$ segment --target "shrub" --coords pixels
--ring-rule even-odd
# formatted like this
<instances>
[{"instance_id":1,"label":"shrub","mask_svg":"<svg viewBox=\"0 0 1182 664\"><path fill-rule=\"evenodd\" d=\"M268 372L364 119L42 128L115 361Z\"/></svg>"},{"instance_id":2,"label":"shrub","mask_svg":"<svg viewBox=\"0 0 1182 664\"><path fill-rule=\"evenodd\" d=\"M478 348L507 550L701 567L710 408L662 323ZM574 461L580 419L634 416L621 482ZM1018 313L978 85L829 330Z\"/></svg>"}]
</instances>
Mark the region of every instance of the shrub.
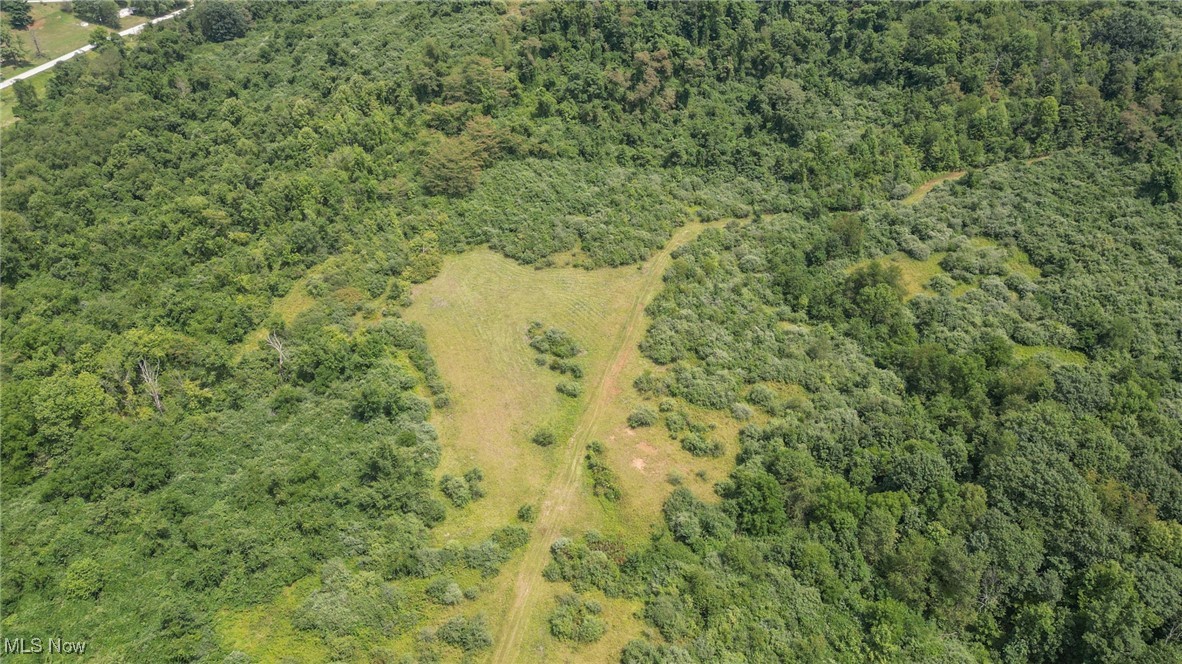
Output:
<instances>
[{"instance_id":1,"label":"shrub","mask_svg":"<svg viewBox=\"0 0 1182 664\"><path fill-rule=\"evenodd\" d=\"M463 479L449 474L444 474L440 480L440 490L452 503L455 507L463 507L470 503L473 498L467 482Z\"/></svg>"},{"instance_id":2,"label":"shrub","mask_svg":"<svg viewBox=\"0 0 1182 664\"><path fill-rule=\"evenodd\" d=\"M464 480L467 484L470 493L473 500L479 499L485 495L484 491L481 484L484 477L482 471L478 468L473 468L465 473Z\"/></svg>"},{"instance_id":3,"label":"shrub","mask_svg":"<svg viewBox=\"0 0 1182 664\"><path fill-rule=\"evenodd\" d=\"M451 197L460 197L473 191L479 182L481 171L481 161L477 147L468 137L444 137L428 157L423 162L420 173L424 189L430 194L439 194Z\"/></svg>"},{"instance_id":4,"label":"shrub","mask_svg":"<svg viewBox=\"0 0 1182 664\"><path fill-rule=\"evenodd\" d=\"M592 483L593 494L602 497L609 501L616 502L621 498L621 491L618 482L618 476L602 459L604 449L602 443L594 440L589 446L585 461Z\"/></svg>"},{"instance_id":5,"label":"shrub","mask_svg":"<svg viewBox=\"0 0 1182 664\"><path fill-rule=\"evenodd\" d=\"M641 407L630 414L627 419L628 426L632 428L649 427L656 423L657 419L657 415L651 410L645 407Z\"/></svg>"},{"instance_id":6,"label":"shrub","mask_svg":"<svg viewBox=\"0 0 1182 664\"><path fill-rule=\"evenodd\" d=\"M492 644L492 639L489 634L482 615L478 615L472 618L458 616L449 620L437 630L436 635L443 642L467 652L473 652L489 648Z\"/></svg>"},{"instance_id":7,"label":"shrub","mask_svg":"<svg viewBox=\"0 0 1182 664\"><path fill-rule=\"evenodd\" d=\"M555 358L549 364L550 369L559 373L570 376L575 379L582 379L584 375L584 371L581 365L570 361L562 360Z\"/></svg>"},{"instance_id":8,"label":"shrub","mask_svg":"<svg viewBox=\"0 0 1182 664\"><path fill-rule=\"evenodd\" d=\"M480 571L484 577L491 577L497 574L501 565L509 558L509 552L500 546L493 537L476 545L465 548L462 553L464 565L469 568Z\"/></svg>"},{"instance_id":9,"label":"shrub","mask_svg":"<svg viewBox=\"0 0 1182 664\"><path fill-rule=\"evenodd\" d=\"M689 423L687 418L684 413L678 411L666 414L665 423L666 427L670 435L674 436L678 435L689 428Z\"/></svg>"},{"instance_id":10,"label":"shrub","mask_svg":"<svg viewBox=\"0 0 1182 664\"><path fill-rule=\"evenodd\" d=\"M449 578L441 578L434 581L426 587L425 594L435 603L448 606L457 604L462 600L464 596L462 591L458 584Z\"/></svg>"},{"instance_id":11,"label":"shrub","mask_svg":"<svg viewBox=\"0 0 1182 664\"><path fill-rule=\"evenodd\" d=\"M576 398L580 396L583 388L577 383L567 381L563 381L557 384L556 389L559 393L572 398Z\"/></svg>"},{"instance_id":12,"label":"shrub","mask_svg":"<svg viewBox=\"0 0 1182 664\"><path fill-rule=\"evenodd\" d=\"M949 295L955 287L956 283L951 277L945 274L937 274L926 283L927 288L935 292L940 295Z\"/></svg>"},{"instance_id":13,"label":"shrub","mask_svg":"<svg viewBox=\"0 0 1182 664\"><path fill-rule=\"evenodd\" d=\"M599 640L606 630L606 624L598 617L601 612L601 607L597 602L584 600L574 593L559 596L555 610L551 614L549 620L551 635L560 640L581 643L590 643Z\"/></svg>"},{"instance_id":14,"label":"shrub","mask_svg":"<svg viewBox=\"0 0 1182 664\"><path fill-rule=\"evenodd\" d=\"M721 456L723 452L722 444L716 440L708 439L697 433L692 433L686 435L681 441L681 447L696 457L708 456L713 457Z\"/></svg>"},{"instance_id":15,"label":"shrub","mask_svg":"<svg viewBox=\"0 0 1182 664\"><path fill-rule=\"evenodd\" d=\"M509 525L499 529L493 534L492 539L503 549L507 551L513 551L525 545L528 541L529 535L525 529L516 525Z\"/></svg>"},{"instance_id":16,"label":"shrub","mask_svg":"<svg viewBox=\"0 0 1182 664\"><path fill-rule=\"evenodd\" d=\"M541 447L548 447L554 445L556 441L556 437L554 433L547 429L541 429L536 432L531 439L533 443Z\"/></svg>"},{"instance_id":17,"label":"shrub","mask_svg":"<svg viewBox=\"0 0 1182 664\"><path fill-rule=\"evenodd\" d=\"M533 505L527 504L521 506L517 512L517 518L521 521L527 523L533 523L537 517L537 508Z\"/></svg>"},{"instance_id":18,"label":"shrub","mask_svg":"<svg viewBox=\"0 0 1182 664\"><path fill-rule=\"evenodd\" d=\"M734 403L731 407L732 416L739 421L745 421L750 419L753 415L752 409L747 405L740 403Z\"/></svg>"},{"instance_id":19,"label":"shrub","mask_svg":"<svg viewBox=\"0 0 1182 664\"><path fill-rule=\"evenodd\" d=\"M750 389L746 396L746 401L752 404L760 407L767 411L773 410L776 399L776 394L771 388L763 384L757 384Z\"/></svg>"},{"instance_id":20,"label":"shrub","mask_svg":"<svg viewBox=\"0 0 1182 664\"><path fill-rule=\"evenodd\" d=\"M546 567L543 574L546 579L552 581L568 581L576 592L583 592L592 588L597 588L609 596L618 596L623 590L620 570L617 561L623 556L619 554L622 549L619 543L601 538L593 533L588 533L582 541L575 541L568 538L560 538L551 545L552 560ZM608 552L616 554L615 560Z\"/></svg>"},{"instance_id":21,"label":"shrub","mask_svg":"<svg viewBox=\"0 0 1182 664\"><path fill-rule=\"evenodd\" d=\"M582 349L568 333L556 328L549 328L542 333L532 338L530 344L537 352L555 357L559 359L568 359L581 353ZM531 327L531 331L536 328Z\"/></svg>"}]
</instances>

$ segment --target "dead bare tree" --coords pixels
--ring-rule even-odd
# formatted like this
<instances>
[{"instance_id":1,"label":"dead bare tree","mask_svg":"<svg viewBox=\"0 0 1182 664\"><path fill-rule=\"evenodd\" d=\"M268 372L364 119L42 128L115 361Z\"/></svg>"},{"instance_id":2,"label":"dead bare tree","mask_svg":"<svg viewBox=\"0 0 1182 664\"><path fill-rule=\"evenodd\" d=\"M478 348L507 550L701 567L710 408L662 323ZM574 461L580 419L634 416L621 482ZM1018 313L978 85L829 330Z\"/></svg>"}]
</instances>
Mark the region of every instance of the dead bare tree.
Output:
<instances>
[{"instance_id":1,"label":"dead bare tree","mask_svg":"<svg viewBox=\"0 0 1182 664\"><path fill-rule=\"evenodd\" d=\"M268 345L275 350L278 356L278 361L279 371L282 376L284 368L284 364L287 359L287 355L283 341L273 330L268 336L266 340Z\"/></svg>"},{"instance_id":2,"label":"dead bare tree","mask_svg":"<svg viewBox=\"0 0 1182 664\"><path fill-rule=\"evenodd\" d=\"M164 413L159 386L159 364L150 364L144 359L140 359L138 364L140 372L141 378L153 400L155 406L159 413Z\"/></svg>"},{"instance_id":3,"label":"dead bare tree","mask_svg":"<svg viewBox=\"0 0 1182 664\"><path fill-rule=\"evenodd\" d=\"M45 57L38 40L35 30L30 26L28 32L33 42L35 49L35 53L36 57L41 58Z\"/></svg>"}]
</instances>

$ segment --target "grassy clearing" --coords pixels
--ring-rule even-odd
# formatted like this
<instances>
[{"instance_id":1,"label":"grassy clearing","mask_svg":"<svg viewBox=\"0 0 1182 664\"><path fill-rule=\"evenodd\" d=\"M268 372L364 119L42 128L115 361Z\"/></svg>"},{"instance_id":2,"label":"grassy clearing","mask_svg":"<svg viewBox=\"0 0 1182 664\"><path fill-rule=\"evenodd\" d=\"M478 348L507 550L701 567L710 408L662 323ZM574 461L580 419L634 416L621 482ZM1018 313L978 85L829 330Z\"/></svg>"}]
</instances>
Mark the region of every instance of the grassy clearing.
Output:
<instances>
[{"instance_id":1,"label":"grassy clearing","mask_svg":"<svg viewBox=\"0 0 1182 664\"><path fill-rule=\"evenodd\" d=\"M1029 256L1023 251L1016 247L1010 248L1010 256L1004 265L1012 272L1016 272L1024 275L1033 281L1039 280L1042 276L1041 270L1036 266L1030 263Z\"/></svg>"},{"instance_id":2,"label":"grassy clearing","mask_svg":"<svg viewBox=\"0 0 1182 664\"><path fill-rule=\"evenodd\" d=\"M436 531L441 543L481 539L512 518L521 504L540 502L545 485L556 469L564 443L572 435L581 402L558 394L555 389L560 376L534 363L535 352L529 347L525 331L535 319L570 333L586 350L577 360L585 366L588 386L610 359L610 341L627 316L629 300L644 276L634 268L589 271L569 268L538 270L518 264L485 248L446 258L441 275L416 288L404 316L425 326L429 346L449 387L453 405L435 418L446 452L439 472L460 473L476 465L485 472L488 496L453 514ZM547 426L556 433L560 444L543 450L529 441L533 431Z\"/></svg>"},{"instance_id":3,"label":"grassy clearing","mask_svg":"<svg viewBox=\"0 0 1182 664\"><path fill-rule=\"evenodd\" d=\"M556 498L546 492L553 481L581 468L581 452L574 438L579 416L614 356L613 343L648 275L635 267L589 271L571 268L537 270L516 263L484 248L446 259L441 275L415 289L406 317L421 323L452 398L452 407L435 418L445 450L440 472L461 473L475 465L484 471L488 495L463 510L455 511L434 531L439 543L477 541L512 519L519 506L528 502L552 513L560 534L574 535L602 523L602 511L577 482L568 495ZM548 636L545 619L560 584L546 584L535 567L548 561L549 538L540 522L532 528L530 549L535 549L531 565L523 566L523 556L515 557L492 583L493 587L468 608L485 612L494 635L500 634L507 603L514 597L518 579L524 577L535 612L530 612L524 625L522 653L552 652L557 645ZM536 365L525 332L534 319L567 331L587 350L578 360L587 371L584 396L574 401L555 392L558 375ZM624 623L633 610L605 602L605 615L614 633L631 632ZM555 432L560 443L543 450L529 441L533 432L544 425Z\"/></svg>"},{"instance_id":4,"label":"grassy clearing","mask_svg":"<svg viewBox=\"0 0 1182 664\"><path fill-rule=\"evenodd\" d=\"M875 260L886 266L891 266L899 268L901 277L901 283L905 290L904 299L908 300L921 293L932 295L936 294L927 287L927 283L937 275L945 272L939 264L947 252L934 252L925 260L917 260L901 252L896 253L876 259L859 262L849 267L847 272L852 272L857 269L867 266Z\"/></svg>"},{"instance_id":5,"label":"grassy clearing","mask_svg":"<svg viewBox=\"0 0 1182 664\"><path fill-rule=\"evenodd\" d=\"M89 43L89 36L94 26L83 27L80 21L72 14L61 11L61 4L32 4L33 25L27 30L13 31L18 39L24 44L27 62L17 66L7 65L0 69L0 73L6 78L15 74L46 62L83 46ZM39 58L34 42L34 36L40 45L42 54Z\"/></svg>"},{"instance_id":6,"label":"grassy clearing","mask_svg":"<svg viewBox=\"0 0 1182 664\"><path fill-rule=\"evenodd\" d=\"M313 272L294 282L288 293L272 302L271 312L280 316L286 325L291 325L300 314L310 309L317 302L307 291L307 283ZM245 353L258 349L260 344L264 342L267 337L269 330L264 326L248 334L242 341L237 350L236 357L240 359Z\"/></svg>"},{"instance_id":7,"label":"grassy clearing","mask_svg":"<svg viewBox=\"0 0 1182 664\"><path fill-rule=\"evenodd\" d=\"M302 662L327 661L332 659L327 649L316 635L296 629L291 622L296 609L307 597L319 587L319 578L310 576L285 589L274 602L238 611L221 611L214 620L214 629L220 641L228 650L240 650L251 657L250 661L262 663L289 661Z\"/></svg>"},{"instance_id":8,"label":"grassy clearing","mask_svg":"<svg viewBox=\"0 0 1182 664\"><path fill-rule=\"evenodd\" d=\"M1014 359L1021 361L1040 355L1047 355L1060 364L1084 365L1087 361L1086 356L1080 352L1052 346L1031 346L1015 344L1014 349Z\"/></svg>"},{"instance_id":9,"label":"grassy clearing","mask_svg":"<svg viewBox=\"0 0 1182 664\"><path fill-rule=\"evenodd\" d=\"M948 252L934 252L925 260L914 259L902 252L897 252L874 260L886 265L900 268L901 282L905 292L904 299L908 300L920 294L936 295L927 285L932 278L946 271L939 265ZM1035 282L1042 276L1038 267L1031 264L1027 255L1018 248L1007 248L1008 256L1004 264L1010 272L1020 273ZM976 283L958 283L951 292L951 297L958 297L976 288ZM980 248L1001 246L994 241L980 236L970 240L971 244ZM855 264L849 267L847 273L869 265L873 260L867 260Z\"/></svg>"},{"instance_id":10,"label":"grassy clearing","mask_svg":"<svg viewBox=\"0 0 1182 664\"><path fill-rule=\"evenodd\" d=\"M445 450L440 472L462 472L476 465L484 471L488 496L449 516L434 532L441 543L476 541L510 520L522 503L536 504L542 511L525 554L508 563L487 592L468 609L483 610L497 639L494 661L609 660L640 628L635 602L600 598L610 630L600 642L575 649L550 639L546 622L555 597L567 584L548 584L540 577L552 539L593 529L638 543L647 535L671 486L665 480L670 472L682 473L700 494L709 495L709 484L692 476L699 467L709 467L708 477L721 478L729 468L727 460L694 460L658 428L632 431L624 421L641 400L630 384L649 365L636 348L645 328L643 308L659 288L670 249L691 239L703 226L680 228L666 250L642 266L589 271L571 268L537 270L522 266L484 248L446 259L441 275L415 289L406 317L421 323L453 400L452 407L435 418ZM586 368L585 394L575 401L556 393L557 374L536 366L524 332L533 320L566 330L587 350L578 360ZM606 504L590 495L582 477L583 451L590 440L605 441L608 461L619 475L625 498L618 504ZM560 444L542 450L528 439L540 425L554 429ZM505 610L511 600L518 610Z\"/></svg>"}]
</instances>

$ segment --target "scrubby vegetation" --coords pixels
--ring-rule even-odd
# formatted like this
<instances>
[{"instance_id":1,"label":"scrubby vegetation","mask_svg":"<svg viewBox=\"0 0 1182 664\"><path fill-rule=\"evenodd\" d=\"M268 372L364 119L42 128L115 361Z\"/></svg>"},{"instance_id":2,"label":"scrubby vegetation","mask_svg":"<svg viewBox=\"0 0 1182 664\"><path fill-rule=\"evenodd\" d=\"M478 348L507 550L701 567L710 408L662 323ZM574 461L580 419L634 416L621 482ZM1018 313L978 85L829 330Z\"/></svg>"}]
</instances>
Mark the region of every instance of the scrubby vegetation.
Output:
<instances>
[{"instance_id":1,"label":"scrubby vegetation","mask_svg":"<svg viewBox=\"0 0 1182 664\"><path fill-rule=\"evenodd\" d=\"M583 386L580 382L584 375L583 366L572 359L583 353L583 348L566 332L557 328L548 328L540 322L534 321L526 332L531 346L538 354L534 361L540 366L547 366L552 371L570 378L560 380L556 385L557 392L571 398L577 398L583 393ZM543 430L536 433L532 440L541 447L548 447L556 441L552 432Z\"/></svg>"},{"instance_id":2,"label":"scrubby vegetation","mask_svg":"<svg viewBox=\"0 0 1182 664\"><path fill-rule=\"evenodd\" d=\"M557 600L557 605L549 619L550 633L559 640L587 643L599 640L607 629L604 622L598 617L603 608L596 602L585 600L576 594L563 594Z\"/></svg>"},{"instance_id":3,"label":"scrubby vegetation","mask_svg":"<svg viewBox=\"0 0 1182 664\"><path fill-rule=\"evenodd\" d=\"M680 255L654 305L652 334L687 359L649 352L673 370L640 386L712 409L743 399L773 419L741 430L739 467L717 487L723 503L709 506L678 488L665 506L666 533L620 568L625 589L646 598L646 618L670 645L631 644L624 661L661 657L713 662L740 654L780 660L805 641L832 660L944 657L1014 661L1154 661L1179 655L1171 634L1182 618L1179 563L1182 427L1178 412L1182 293L1173 277L1182 261L1176 230L1179 213L1136 195L1144 174L1102 154L1087 153L975 172L914 208L879 205L861 215L862 245L829 258L843 216L822 217L820 225L787 215L707 234ZM939 265L957 287L907 298L899 269L862 257L891 254L905 241L945 254ZM770 385L802 385L808 398L784 403ZM744 616L737 625L714 616ZM665 414L679 430L678 410ZM672 572L668 560L685 561Z\"/></svg>"},{"instance_id":4,"label":"scrubby vegetation","mask_svg":"<svg viewBox=\"0 0 1182 664\"><path fill-rule=\"evenodd\" d=\"M638 599L662 643L632 642L624 662L752 660L1094 662L1176 661L1182 620L1182 375L1179 114L1182 109L1182 16L1170 3L296 3L202 0L184 18L56 66L45 85L17 87L16 123L3 132L3 264L2 576L4 636L91 635L105 657L133 661L241 661L214 622L281 599L299 582L290 627L343 657L394 659L384 645L414 641L417 657L470 656L491 646L489 625L455 597L454 579L495 575L526 534L514 525L485 540L432 548L430 531L455 507L479 497L480 474L436 478L442 450L428 419L450 399L420 330L399 318L414 286L438 274L445 254L485 244L520 263L594 268L642 262L689 220L741 219L676 252L641 351L660 367L635 384L660 405L635 423L660 421L691 454L739 453L714 505L674 488L653 544L629 555L605 537L556 541L547 577ZM568 397L582 393L578 343L542 325L528 339ZM620 486L601 447L586 456L590 490L611 502ZM701 426L687 412L713 409L745 424L737 441ZM575 636L596 617L583 598L563 607L558 632ZM114 2L77 2L74 10L107 19ZM918 186L934 174L969 171L934 188Z\"/></svg>"}]
</instances>

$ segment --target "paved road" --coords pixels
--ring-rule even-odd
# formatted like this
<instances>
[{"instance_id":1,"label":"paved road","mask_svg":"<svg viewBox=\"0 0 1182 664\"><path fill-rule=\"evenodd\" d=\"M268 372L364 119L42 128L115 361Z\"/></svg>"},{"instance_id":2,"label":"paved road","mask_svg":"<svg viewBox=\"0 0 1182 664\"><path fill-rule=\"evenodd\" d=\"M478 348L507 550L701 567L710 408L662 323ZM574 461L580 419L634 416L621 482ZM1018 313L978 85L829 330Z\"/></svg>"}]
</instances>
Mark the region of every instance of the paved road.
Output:
<instances>
[{"instance_id":1,"label":"paved road","mask_svg":"<svg viewBox=\"0 0 1182 664\"><path fill-rule=\"evenodd\" d=\"M19 80L27 79L50 69L62 62L89 51L95 48L94 44L89 44L80 48L33 68L15 75L10 78L0 82L0 89L7 88ZM148 25L156 24L173 18L187 11L189 7L184 8L156 18L150 21L119 32L118 35L125 36L137 34Z\"/></svg>"}]
</instances>

